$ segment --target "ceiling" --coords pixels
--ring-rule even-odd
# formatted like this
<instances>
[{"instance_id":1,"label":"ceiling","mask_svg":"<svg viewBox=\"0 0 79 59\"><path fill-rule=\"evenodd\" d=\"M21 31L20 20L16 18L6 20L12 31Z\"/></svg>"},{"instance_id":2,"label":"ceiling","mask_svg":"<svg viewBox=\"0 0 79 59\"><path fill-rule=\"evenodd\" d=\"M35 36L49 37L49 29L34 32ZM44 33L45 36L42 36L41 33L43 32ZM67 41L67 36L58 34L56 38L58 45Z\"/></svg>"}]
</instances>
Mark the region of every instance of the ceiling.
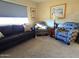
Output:
<instances>
[{"instance_id":1,"label":"ceiling","mask_svg":"<svg viewBox=\"0 0 79 59\"><path fill-rule=\"evenodd\" d=\"M42 2L49 1L51 0L31 0L31 1L39 3Z\"/></svg>"}]
</instances>

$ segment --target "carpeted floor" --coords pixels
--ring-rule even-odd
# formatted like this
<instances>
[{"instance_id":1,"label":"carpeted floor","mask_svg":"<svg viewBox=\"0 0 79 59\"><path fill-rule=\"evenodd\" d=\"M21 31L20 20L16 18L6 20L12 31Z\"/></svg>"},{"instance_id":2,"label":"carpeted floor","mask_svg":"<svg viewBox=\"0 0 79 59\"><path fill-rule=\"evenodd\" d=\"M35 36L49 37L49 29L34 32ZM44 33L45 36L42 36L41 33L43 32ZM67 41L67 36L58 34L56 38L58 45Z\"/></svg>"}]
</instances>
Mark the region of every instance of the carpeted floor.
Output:
<instances>
[{"instance_id":1,"label":"carpeted floor","mask_svg":"<svg viewBox=\"0 0 79 59\"><path fill-rule=\"evenodd\" d=\"M67 57L71 58L75 57L79 57L79 44L73 43L72 42L70 46L69 46L60 42L61 41L55 40L55 39L48 36L39 36L41 37L36 37L36 38L31 40L27 42L21 43L23 44L17 45L17 46L6 51L1 54L0 53L0 57L6 57L10 58L8 57L15 58L19 58L17 57L21 58L19 57L24 58L61 58L59 57L63 58L67 58Z\"/></svg>"}]
</instances>

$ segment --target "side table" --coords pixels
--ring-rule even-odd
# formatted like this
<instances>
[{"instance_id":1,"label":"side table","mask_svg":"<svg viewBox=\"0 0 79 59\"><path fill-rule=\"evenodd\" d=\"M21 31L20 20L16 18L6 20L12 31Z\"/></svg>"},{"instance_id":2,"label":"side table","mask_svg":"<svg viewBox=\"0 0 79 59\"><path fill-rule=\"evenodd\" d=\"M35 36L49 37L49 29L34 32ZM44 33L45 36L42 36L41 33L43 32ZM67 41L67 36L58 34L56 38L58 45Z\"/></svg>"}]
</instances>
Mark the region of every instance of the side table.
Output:
<instances>
[{"instance_id":1,"label":"side table","mask_svg":"<svg viewBox=\"0 0 79 59\"><path fill-rule=\"evenodd\" d=\"M55 35L55 29L53 28L49 30L49 34L51 38L52 36L54 39Z\"/></svg>"}]
</instances>

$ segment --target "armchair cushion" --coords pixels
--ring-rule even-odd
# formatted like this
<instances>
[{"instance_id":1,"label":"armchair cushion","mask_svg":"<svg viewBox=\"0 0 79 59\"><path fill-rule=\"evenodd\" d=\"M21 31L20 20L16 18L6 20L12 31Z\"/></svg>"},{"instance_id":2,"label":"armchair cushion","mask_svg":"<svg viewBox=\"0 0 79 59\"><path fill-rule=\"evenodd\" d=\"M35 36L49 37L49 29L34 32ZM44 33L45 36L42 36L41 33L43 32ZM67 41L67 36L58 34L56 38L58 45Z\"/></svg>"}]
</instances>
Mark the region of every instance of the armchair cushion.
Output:
<instances>
[{"instance_id":1,"label":"armchair cushion","mask_svg":"<svg viewBox=\"0 0 79 59\"><path fill-rule=\"evenodd\" d=\"M67 32L69 30L66 30L63 26L62 28L58 28L58 31L61 32Z\"/></svg>"}]
</instances>

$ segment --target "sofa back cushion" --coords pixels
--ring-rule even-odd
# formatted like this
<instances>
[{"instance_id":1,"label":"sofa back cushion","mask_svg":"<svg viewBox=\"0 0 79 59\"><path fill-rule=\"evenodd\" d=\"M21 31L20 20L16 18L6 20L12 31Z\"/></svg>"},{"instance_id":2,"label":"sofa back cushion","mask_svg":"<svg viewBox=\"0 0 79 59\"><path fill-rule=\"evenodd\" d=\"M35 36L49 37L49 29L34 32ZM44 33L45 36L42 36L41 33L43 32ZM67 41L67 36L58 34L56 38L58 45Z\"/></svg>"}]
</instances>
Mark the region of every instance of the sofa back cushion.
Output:
<instances>
[{"instance_id":1,"label":"sofa back cushion","mask_svg":"<svg viewBox=\"0 0 79 59\"><path fill-rule=\"evenodd\" d=\"M21 25L9 25L5 26L0 26L0 32L1 32L5 35L3 36L8 36L13 35L19 33L24 32L24 27Z\"/></svg>"}]
</instances>

